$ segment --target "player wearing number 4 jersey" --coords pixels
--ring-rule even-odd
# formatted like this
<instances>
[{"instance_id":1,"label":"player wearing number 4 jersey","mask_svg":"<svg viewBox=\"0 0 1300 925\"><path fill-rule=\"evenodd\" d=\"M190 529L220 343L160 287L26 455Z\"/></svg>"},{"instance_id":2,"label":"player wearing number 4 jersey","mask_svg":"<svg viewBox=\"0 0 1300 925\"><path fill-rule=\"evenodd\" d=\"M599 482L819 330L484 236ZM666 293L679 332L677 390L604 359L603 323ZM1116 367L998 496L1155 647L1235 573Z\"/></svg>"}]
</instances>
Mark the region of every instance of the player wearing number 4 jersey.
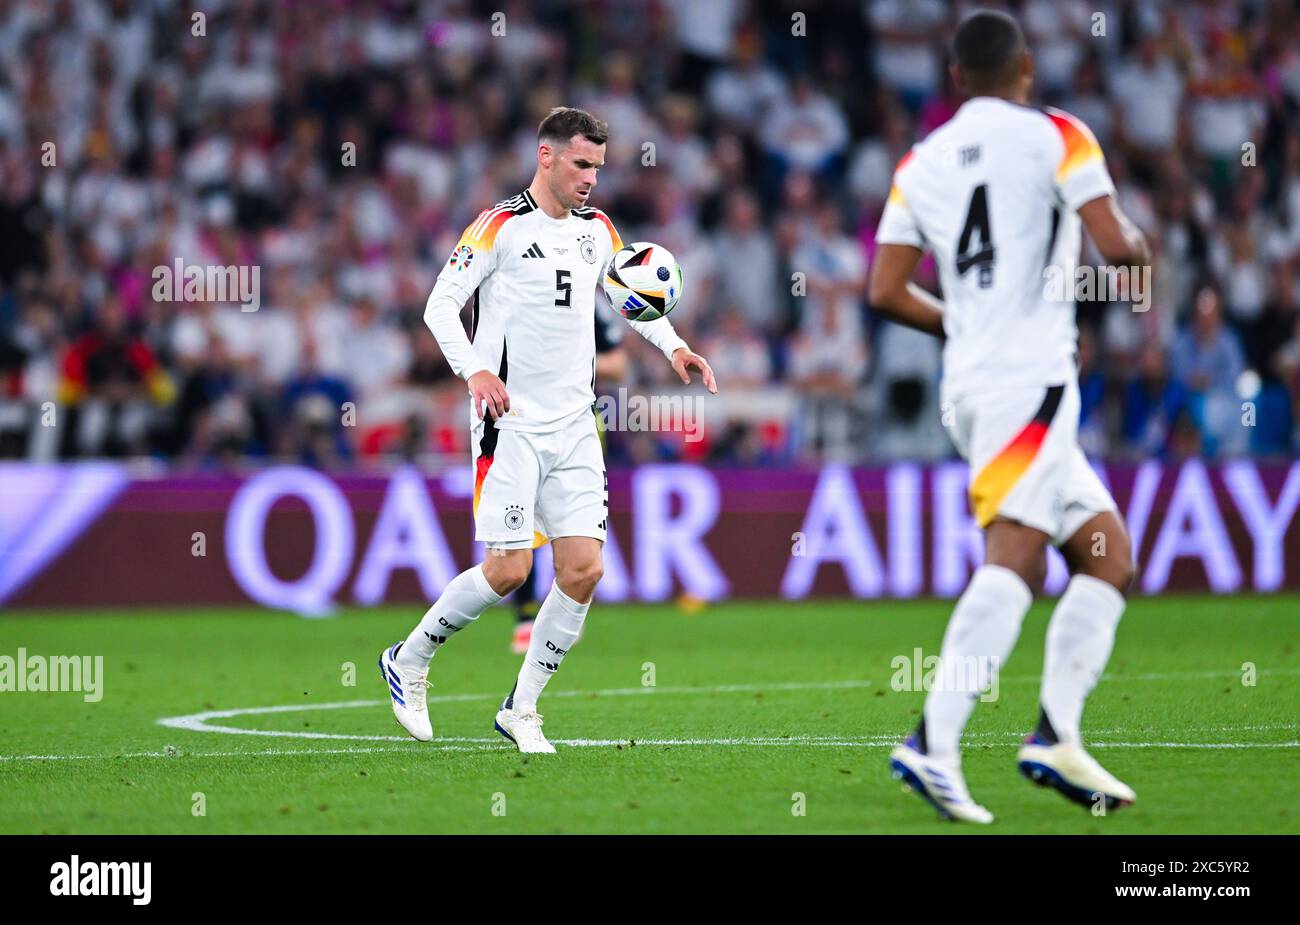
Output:
<instances>
[{"instance_id":1,"label":"player wearing number 4 jersey","mask_svg":"<svg viewBox=\"0 0 1300 925\"><path fill-rule=\"evenodd\" d=\"M879 245L870 283L870 301L881 313L945 339L941 399L950 436L971 467L970 500L977 521L985 532L985 559L955 607L942 644L938 668L917 731L890 756L893 773L948 817L988 823L993 815L970 799L961 770L957 743L976 698L1011 652L1034 594L1042 588L1047 543L1060 547L1073 576L1048 625L1038 726L1019 751L1020 772L1088 806L1132 803L1134 792L1099 766L1080 745L1082 706L1108 660L1133 570L1129 541L1113 501L1079 449L1075 308L1046 285L1051 276L1074 280L1083 223L1108 262L1126 265L1148 263L1147 242L1119 210L1100 147L1088 128L1068 113L1026 106L1034 70L1017 21L1002 12L980 11L963 20L955 37L953 77L969 98L951 120L918 144L900 163L877 234ZM910 282L912 273L927 248L936 258L944 297L942 303Z\"/></svg>"},{"instance_id":2,"label":"player wearing number 4 jersey","mask_svg":"<svg viewBox=\"0 0 1300 925\"><path fill-rule=\"evenodd\" d=\"M607 482L594 413L595 296L603 270L622 243L607 215L586 205L607 147L607 126L580 109L556 108L540 123L535 176L527 190L482 212L465 231L439 275L424 314L452 369L467 381L473 415L474 510L476 538L488 547L485 561L454 578L408 637L382 652L378 661L398 722L417 740L433 738L426 700L428 666L438 648L490 606L520 586L531 569L533 547L552 543L556 579L539 609L517 681L496 715L495 729L525 752L555 752L543 734L536 700L578 637L601 572L601 548L607 532ZM689 368L698 369L708 390L716 392L712 371L661 318L631 326L664 352L683 382L690 383ZM467 338L459 316L465 303L471 303L471 331Z\"/></svg>"}]
</instances>

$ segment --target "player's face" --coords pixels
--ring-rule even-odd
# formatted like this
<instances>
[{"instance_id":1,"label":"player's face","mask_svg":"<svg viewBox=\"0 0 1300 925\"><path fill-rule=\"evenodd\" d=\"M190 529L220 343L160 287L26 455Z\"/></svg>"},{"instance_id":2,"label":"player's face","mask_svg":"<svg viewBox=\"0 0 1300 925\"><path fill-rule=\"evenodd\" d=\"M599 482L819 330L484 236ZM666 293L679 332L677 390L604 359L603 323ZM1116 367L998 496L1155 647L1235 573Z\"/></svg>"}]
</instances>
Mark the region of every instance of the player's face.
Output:
<instances>
[{"instance_id":1,"label":"player's face","mask_svg":"<svg viewBox=\"0 0 1300 925\"><path fill-rule=\"evenodd\" d=\"M597 171L604 163L606 145L593 143L583 135L577 135L570 140L569 144L555 153L548 176L551 191L562 206L568 210L585 206L597 182Z\"/></svg>"}]
</instances>

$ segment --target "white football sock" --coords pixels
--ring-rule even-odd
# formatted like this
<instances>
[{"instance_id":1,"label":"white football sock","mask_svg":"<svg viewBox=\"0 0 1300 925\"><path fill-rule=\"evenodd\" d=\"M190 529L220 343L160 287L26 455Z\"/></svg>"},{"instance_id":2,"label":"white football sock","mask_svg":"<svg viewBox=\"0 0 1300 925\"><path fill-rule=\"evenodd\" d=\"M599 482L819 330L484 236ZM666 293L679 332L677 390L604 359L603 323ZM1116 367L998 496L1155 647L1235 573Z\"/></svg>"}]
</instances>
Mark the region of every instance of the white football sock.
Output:
<instances>
[{"instance_id":1,"label":"white football sock","mask_svg":"<svg viewBox=\"0 0 1300 925\"><path fill-rule=\"evenodd\" d=\"M590 603L579 603L564 593L554 582L539 610L533 628L531 641L510 700L510 707L519 712L535 710L537 701L543 689L579 636Z\"/></svg>"},{"instance_id":2,"label":"white football sock","mask_svg":"<svg viewBox=\"0 0 1300 925\"><path fill-rule=\"evenodd\" d=\"M927 754L940 760L957 761L960 736L979 694L992 680L992 672L1000 668L1014 647L1024 618L1032 602L1032 591L1016 573L1002 566L984 565L975 572L967 588L957 603L944 636L939 661L923 712Z\"/></svg>"},{"instance_id":3,"label":"white football sock","mask_svg":"<svg viewBox=\"0 0 1300 925\"><path fill-rule=\"evenodd\" d=\"M1096 684L1112 651L1116 630L1126 605L1125 596L1111 584L1091 576L1079 574L1073 577L1054 609L1047 632L1040 705L1060 742L1078 742L1080 735L1080 724L1085 700Z\"/></svg>"},{"instance_id":4,"label":"white football sock","mask_svg":"<svg viewBox=\"0 0 1300 925\"><path fill-rule=\"evenodd\" d=\"M427 666L437 650L450 636L478 618L482 612L500 600L501 596L494 591L484 575L482 565L476 565L452 579L403 644L395 660L400 666L418 668Z\"/></svg>"}]
</instances>

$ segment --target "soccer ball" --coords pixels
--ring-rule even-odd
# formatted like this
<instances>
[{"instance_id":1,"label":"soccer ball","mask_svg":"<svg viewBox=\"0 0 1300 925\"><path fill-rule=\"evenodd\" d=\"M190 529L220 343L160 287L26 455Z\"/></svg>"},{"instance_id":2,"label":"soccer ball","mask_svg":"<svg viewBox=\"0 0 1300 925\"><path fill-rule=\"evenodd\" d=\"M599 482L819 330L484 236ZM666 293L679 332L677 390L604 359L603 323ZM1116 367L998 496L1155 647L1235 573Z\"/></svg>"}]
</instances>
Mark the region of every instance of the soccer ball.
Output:
<instances>
[{"instance_id":1,"label":"soccer ball","mask_svg":"<svg viewBox=\"0 0 1300 925\"><path fill-rule=\"evenodd\" d=\"M677 305L683 290L683 276L675 257L664 247L648 242L635 242L624 246L613 255L604 273L602 285L613 307L630 321L651 321L668 314Z\"/></svg>"}]
</instances>

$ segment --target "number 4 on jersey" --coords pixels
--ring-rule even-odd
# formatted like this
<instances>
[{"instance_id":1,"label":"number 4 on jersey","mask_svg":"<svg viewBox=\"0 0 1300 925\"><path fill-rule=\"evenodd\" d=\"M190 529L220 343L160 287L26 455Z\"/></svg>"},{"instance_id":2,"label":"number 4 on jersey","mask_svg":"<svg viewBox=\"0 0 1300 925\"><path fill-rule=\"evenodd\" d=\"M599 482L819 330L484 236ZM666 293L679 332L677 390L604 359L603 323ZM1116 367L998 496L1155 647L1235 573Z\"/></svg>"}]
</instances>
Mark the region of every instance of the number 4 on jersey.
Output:
<instances>
[{"instance_id":1,"label":"number 4 on jersey","mask_svg":"<svg viewBox=\"0 0 1300 925\"><path fill-rule=\"evenodd\" d=\"M991 288L995 253L992 241L987 201L987 184L980 184L973 191L964 224L960 235L956 257L956 266L959 277L973 267L978 267L978 286L984 289ZM978 244L971 240L978 235Z\"/></svg>"}]
</instances>

